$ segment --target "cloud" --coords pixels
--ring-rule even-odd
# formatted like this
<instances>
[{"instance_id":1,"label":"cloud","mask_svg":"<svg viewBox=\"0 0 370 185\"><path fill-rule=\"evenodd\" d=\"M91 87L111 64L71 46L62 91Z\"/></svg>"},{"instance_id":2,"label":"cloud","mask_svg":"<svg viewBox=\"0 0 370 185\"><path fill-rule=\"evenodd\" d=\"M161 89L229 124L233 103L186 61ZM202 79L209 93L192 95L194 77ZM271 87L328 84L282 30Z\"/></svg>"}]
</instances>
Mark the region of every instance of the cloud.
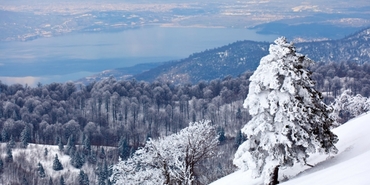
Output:
<instances>
[{"instance_id":1,"label":"cloud","mask_svg":"<svg viewBox=\"0 0 370 185\"><path fill-rule=\"evenodd\" d=\"M37 85L38 81L39 82L43 80L39 77L34 77L30 76L24 77L4 77L0 76L0 80L4 83L9 85L14 84L19 84L31 86L33 87Z\"/></svg>"}]
</instances>

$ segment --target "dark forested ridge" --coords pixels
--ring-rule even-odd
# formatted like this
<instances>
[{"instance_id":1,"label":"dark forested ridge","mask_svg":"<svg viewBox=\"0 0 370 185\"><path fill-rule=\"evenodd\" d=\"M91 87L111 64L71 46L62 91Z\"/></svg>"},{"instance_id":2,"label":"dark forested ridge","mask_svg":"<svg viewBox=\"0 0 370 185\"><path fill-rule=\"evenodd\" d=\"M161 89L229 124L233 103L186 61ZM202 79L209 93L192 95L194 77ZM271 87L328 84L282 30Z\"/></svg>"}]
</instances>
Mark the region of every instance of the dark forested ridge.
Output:
<instances>
[{"instance_id":1,"label":"dark forested ridge","mask_svg":"<svg viewBox=\"0 0 370 185\"><path fill-rule=\"evenodd\" d=\"M133 76L138 80L152 81L155 79L166 82L185 83L196 83L201 80L207 81L218 78L223 78L229 75L235 77L247 70L254 71L258 65L261 58L268 54L268 48L270 43L265 42L239 41L228 45L198 53L193 54L185 59L163 65ZM370 27L345 38L338 40L334 40L315 42L296 43L297 51L306 55L310 58L317 62L332 62L353 61L359 63L366 63L370 61Z\"/></svg>"}]
</instances>

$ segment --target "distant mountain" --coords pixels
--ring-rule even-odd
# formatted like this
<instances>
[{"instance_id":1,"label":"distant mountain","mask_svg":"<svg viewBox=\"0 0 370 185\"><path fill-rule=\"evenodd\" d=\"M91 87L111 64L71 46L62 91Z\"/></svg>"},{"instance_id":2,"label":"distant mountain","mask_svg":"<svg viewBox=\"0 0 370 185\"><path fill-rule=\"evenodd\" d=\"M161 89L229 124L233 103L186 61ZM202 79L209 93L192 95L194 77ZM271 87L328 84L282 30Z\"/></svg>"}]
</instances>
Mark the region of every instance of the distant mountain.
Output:
<instances>
[{"instance_id":1,"label":"distant mountain","mask_svg":"<svg viewBox=\"0 0 370 185\"><path fill-rule=\"evenodd\" d=\"M133 75L142 73L149 70L150 69L157 67L164 64L164 62L158 62L156 63L145 63L134 65L136 66L122 68L118 68L110 70L106 70L100 73L77 80L76 83L88 84L95 81L99 81L108 78L112 76L119 80L124 80L128 79L133 78Z\"/></svg>"},{"instance_id":2,"label":"distant mountain","mask_svg":"<svg viewBox=\"0 0 370 185\"><path fill-rule=\"evenodd\" d=\"M223 78L227 76L237 76L246 71L254 71L259 64L260 58L268 54L268 50L270 43L265 42L239 41L228 45L198 53L193 54L187 58L178 61L165 64L139 74L133 76L138 80L151 81L155 79L163 81L168 81L178 83L195 83L201 80L207 81L218 78ZM370 27L345 38L338 40L334 40L315 42L296 43L297 51L307 56L317 62L329 62L354 61L361 63L370 62Z\"/></svg>"},{"instance_id":3,"label":"distant mountain","mask_svg":"<svg viewBox=\"0 0 370 185\"><path fill-rule=\"evenodd\" d=\"M88 81L97 81L102 78L112 76L118 79L127 79L134 78L139 81L152 81L157 80L176 83L195 83L202 80L208 81L213 79L224 78L227 76L237 76L246 71L254 71L259 64L261 58L268 54L268 50L270 43L266 42L242 41L237 42L217 48L208 50L198 53L194 53L187 58L176 61L161 63L142 64L129 68L124 68L107 71L88 78ZM345 38L337 40L310 42L299 43L295 44L297 51L307 56L317 62L330 62L353 61L360 63L370 62L370 28L367 28Z\"/></svg>"}]
</instances>

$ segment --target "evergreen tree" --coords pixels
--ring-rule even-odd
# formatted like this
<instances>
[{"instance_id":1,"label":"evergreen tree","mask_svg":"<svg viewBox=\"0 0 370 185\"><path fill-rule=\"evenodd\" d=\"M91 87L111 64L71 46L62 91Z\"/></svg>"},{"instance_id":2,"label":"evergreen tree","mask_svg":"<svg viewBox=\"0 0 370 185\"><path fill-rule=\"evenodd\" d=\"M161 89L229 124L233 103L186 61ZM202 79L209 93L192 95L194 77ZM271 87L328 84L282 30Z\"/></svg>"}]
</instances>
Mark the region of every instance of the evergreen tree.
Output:
<instances>
[{"instance_id":1,"label":"evergreen tree","mask_svg":"<svg viewBox=\"0 0 370 185\"><path fill-rule=\"evenodd\" d=\"M45 176L45 171L41 163L39 162L37 165L37 172L40 178L44 178L46 175Z\"/></svg>"},{"instance_id":2,"label":"evergreen tree","mask_svg":"<svg viewBox=\"0 0 370 185\"><path fill-rule=\"evenodd\" d=\"M101 185L106 185L106 181L108 178L108 168L105 160L103 163L99 163L98 168L97 166L97 170L96 172L98 176L98 184Z\"/></svg>"},{"instance_id":3,"label":"evergreen tree","mask_svg":"<svg viewBox=\"0 0 370 185\"><path fill-rule=\"evenodd\" d=\"M27 148L29 141L30 143L31 137L31 130L27 124L24 129L22 131L20 137L21 143L20 147L21 145L21 148Z\"/></svg>"},{"instance_id":4,"label":"evergreen tree","mask_svg":"<svg viewBox=\"0 0 370 185\"><path fill-rule=\"evenodd\" d=\"M8 131L4 128L3 127L1 134L1 136L2 142L6 142L9 141L10 137Z\"/></svg>"},{"instance_id":5,"label":"evergreen tree","mask_svg":"<svg viewBox=\"0 0 370 185\"><path fill-rule=\"evenodd\" d=\"M97 158L95 152L90 152L90 153L87 157L87 159L88 163L92 164L96 164L97 160Z\"/></svg>"},{"instance_id":6,"label":"evergreen tree","mask_svg":"<svg viewBox=\"0 0 370 185\"><path fill-rule=\"evenodd\" d=\"M58 184L62 185L66 185L65 182L64 178L65 177L61 176L59 181L60 183Z\"/></svg>"},{"instance_id":7,"label":"evergreen tree","mask_svg":"<svg viewBox=\"0 0 370 185\"><path fill-rule=\"evenodd\" d=\"M306 165L306 161L310 153L336 153L338 149L333 145L338 141L337 136L330 131L333 120L329 118L330 108L323 103L321 93L314 89L314 82L310 77L311 73L306 68L313 62L303 55L296 53L293 44L286 42L285 38L279 38L270 47L270 54L262 58L259 66L250 79L249 93L244 103L244 107L248 109L252 119L242 128L242 132L248 136L248 140L239 146L238 150L235 155L234 162L235 165L245 170L251 170L254 178L262 176L266 184L277 182L272 177L274 173L280 166L286 168L294 165L295 161Z\"/></svg>"},{"instance_id":8,"label":"evergreen tree","mask_svg":"<svg viewBox=\"0 0 370 185\"><path fill-rule=\"evenodd\" d=\"M7 146L6 156L5 157L5 161L8 163L13 162L12 148L8 147Z\"/></svg>"},{"instance_id":9,"label":"evergreen tree","mask_svg":"<svg viewBox=\"0 0 370 185\"><path fill-rule=\"evenodd\" d=\"M91 152L91 144L90 137L88 136L86 136L83 143L83 152L86 156L87 155Z\"/></svg>"},{"instance_id":10,"label":"evergreen tree","mask_svg":"<svg viewBox=\"0 0 370 185\"><path fill-rule=\"evenodd\" d=\"M65 153L69 155L70 155L72 151L76 149L75 143L75 139L73 134L72 133L68 139L67 144L65 149Z\"/></svg>"},{"instance_id":11,"label":"evergreen tree","mask_svg":"<svg viewBox=\"0 0 370 185\"><path fill-rule=\"evenodd\" d=\"M13 135L11 135L10 138L9 142L7 144L7 148L11 148L11 149L15 148L16 144L14 140Z\"/></svg>"},{"instance_id":12,"label":"evergreen tree","mask_svg":"<svg viewBox=\"0 0 370 185\"><path fill-rule=\"evenodd\" d=\"M63 167L58 158L58 157L57 153L56 155L53 162L53 167L52 165L53 170L58 171L63 170Z\"/></svg>"},{"instance_id":13,"label":"evergreen tree","mask_svg":"<svg viewBox=\"0 0 370 185\"><path fill-rule=\"evenodd\" d=\"M29 184L27 179L25 175L24 174L22 180L21 184L24 185L28 185Z\"/></svg>"},{"instance_id":14,"label":"evergreen tree","mask_svg":"<svg viewBox=\"0 0 370 185\"><path fill-rule=\"evenodd\" d=\"M83 170L80 170L79 177L78 176L79 185L89 185L89 181L88 176L86 173L85 174Z\"/></svg>"},{"instance_id":15,"label":"evergreen tree","mask_svg":"<svg viewBox=\"0 0 370 185\"><path fill-rule=\"evenodd\" d=\"M123 137L121 137L119 142L118 147L119 156L122 160L126 160L129 156L130 158L131 148L128 143L127 141L128 140Z\"/></svg>"},{"instance_id":16,"label":"evergreen tree","mask_svg":"<svg viewBox=\"0 0 370 185\"><path fill-rule=\"evenodd\" d=\"M236 114L236 118L238 119L242 119L242 115L241 108L239 107Z\"/></svg>"},{"instance_id":17,"label":"evergreen tree","mask_svg":"<svg viewBox=\"0 0 370 185\"><path fill-rule=\"evenodd\" d=\"M4 164L2 159L0 159L0 173L3 173L4 169Z\"/></svg>"},{"instance_id":18,"label":"evergreen tree","mask_svg":"<svg viewBox=\"0 0 370 185\"><path fill-rule=\"evenodd\" d=\"M235 146L237 147L241 146L239 145L244 142L244 138L242 133L241 130L239 130L235 138Z\"/></svg>"},{"instance_id":19,"label":"evergreen tree","mask_svg":"<svg viewBox=\"0 0 370 185\"><path fill-rule=\"evenodd\" d=\"M74 165L74 167L79 169L80 168L83 166L84 162L81 155L80 156L80 152L76 151L75 150L74 154L71 154L71 163L73 167Z\"/></svg>"},{"instance_id":20,"label":"evergreen tree","mask_svg":"<svg viewBox=\"0 0 370 185\"><path fill-rule=\"evenodd\" d=\"M99 154L99 158L103 160L104 158L105 160L106 156L105 151L103 147L101 147L101 150Z\"/></svg>"},{"instance_id":21,"label":"evergreen tree","mask_svg":"<svg viewBox=\"0 0 370 185\"><path fill-rule=\"evenodd\" d=\"M53 185L53 181L51 177L50 176L48 185Z\"/></svg>"},{"instance_id":22,"label":"evergreen tree","mask_svg":"<svg viewBox=\"0 0 370 185\"><path fill-rule=\"evenodd\" d=\"M60 151L64 151L64 146L62 141L60 137L57 137L57 143L59 150Z\"/></svg>"},{"instance_id":23,"label":"evergreen tree","mask_svg":"<svg viewBox=\"0 0 370 185\"><path fill-rule=\"evenodd\" d=\"M44 157L46 158L48 154L48 149L46 148L44 148Z\"/></svg>"},{"instance_id":24,"label":"evergreen tree","mask_svg":"<svg viewBox=\"0 0 370 185\"><path fill-rule=\"evenodd\" d=\"M217 132L219 137L218 138L218 139L220 143L226 140L224 128L222 127L218 127Z\"/></svg>"}]
</instances>

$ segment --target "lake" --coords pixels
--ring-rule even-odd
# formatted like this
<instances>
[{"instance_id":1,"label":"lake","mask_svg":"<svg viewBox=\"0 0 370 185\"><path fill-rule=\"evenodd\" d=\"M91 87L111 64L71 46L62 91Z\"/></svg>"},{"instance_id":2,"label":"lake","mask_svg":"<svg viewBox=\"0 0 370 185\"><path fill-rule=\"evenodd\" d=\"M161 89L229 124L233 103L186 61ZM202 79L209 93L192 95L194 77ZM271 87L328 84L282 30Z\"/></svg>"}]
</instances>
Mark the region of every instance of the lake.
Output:
<instances>
[{"instance_id":1,"label":"lake","mask_svg":"<svg viewBox=\"0 0 370 185\"><path fill-rule=\"evenodd\" d=\"M62 82L78 79L104 70L122 67L126 67L141 63L158 62L166 61L184 58L195 52L199 52L228 44L240 40L269 41L273 41L278 36L270 35L261 35L256 33L255 30L243 29L221 28L189 28L157 27L144 27L144 28L108 33L72 33L67 35L48 38L40 38L35 40L24 42L4 42L0 43L0 80L6 83L19 83L33 85L40 81L41 83Z\"/></svg>"}]
</instances>

